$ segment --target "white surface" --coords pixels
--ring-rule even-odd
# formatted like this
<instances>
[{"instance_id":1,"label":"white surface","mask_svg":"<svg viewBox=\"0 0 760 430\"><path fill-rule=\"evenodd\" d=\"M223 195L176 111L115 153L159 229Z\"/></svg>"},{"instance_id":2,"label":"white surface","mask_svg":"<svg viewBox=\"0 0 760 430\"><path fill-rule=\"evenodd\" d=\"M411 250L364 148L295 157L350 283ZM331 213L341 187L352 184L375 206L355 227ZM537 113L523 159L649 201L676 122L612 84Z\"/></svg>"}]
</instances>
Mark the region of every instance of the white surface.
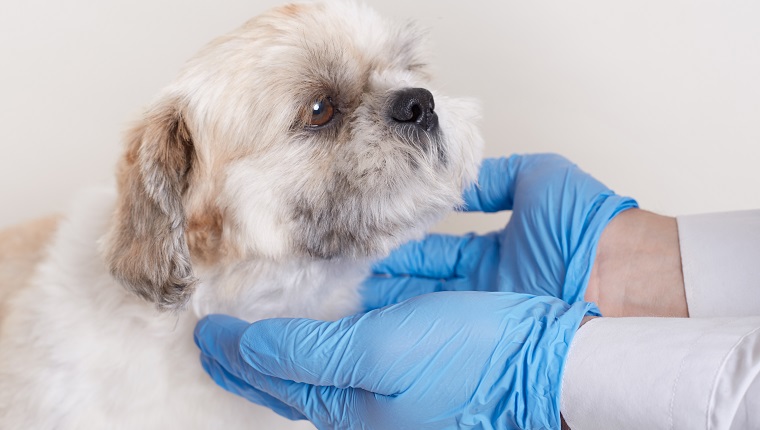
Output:
<instances>
[{"instance_id":1,"label":"white surface","mask_svg":"<svg viewBox=\"0 0 760 430\"><path fill-rule=\"evenodd\" d=\"M574 430L661 430L756 430L760 424L760 345L760 317L741 318L689 319L663 318L597 318L584 325L576 335L569 353L563 379L561 408L568 425Z\"/></svg>"},{"instance_id":2,"label":"white surface","mask_svg":"<svg viewBox=\"0 0 760 430\"><path fill-rule=\"evenodd\" d=\"M668 214L760 208L760 78L760 2L745 0L730 2L684 0L613 2L593 0L570 2L485 1L439 1L369 0L380 12L403 18L414 18L430 29L440 85L453 95L470 95L482 99L486 108L484 125L488 155L544 151L561 152L617 191L637 198L643 207ZM90 0L5 0L0 7L0 128L0 202L0 227L63 208L78 187L111 181L113 165L120 150L120 133L179 68L180 64L211 38L225 32L278 1L267 0L180 1L118 0L103 2ZM447 230L488 230L504 223L504 217L461 217L441 227Z\"/></svg>"},{"instance_id":3,"label":"white surface","mask_svg":"<svg viewBox=\"0 0 760 430\"><path fill-rule=\"evenodd\" d=\"M677 218L685 289L689 313L690 317L760 316L760 210L733 212L681 216Z\"/></svg>"}]
</instances>

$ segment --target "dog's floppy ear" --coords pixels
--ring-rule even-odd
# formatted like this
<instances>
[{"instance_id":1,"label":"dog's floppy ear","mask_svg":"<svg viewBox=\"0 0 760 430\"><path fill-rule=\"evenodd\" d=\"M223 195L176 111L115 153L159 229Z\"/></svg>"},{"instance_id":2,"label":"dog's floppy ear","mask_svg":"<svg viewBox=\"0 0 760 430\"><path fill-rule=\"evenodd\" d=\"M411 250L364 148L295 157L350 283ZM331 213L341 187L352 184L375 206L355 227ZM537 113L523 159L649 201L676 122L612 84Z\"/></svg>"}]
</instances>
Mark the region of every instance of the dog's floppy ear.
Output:
<instances>
[{"instance_id":1,"label":"dog's floppy ear","mask_svg":"<svg viewBox=\"0 0 760 430\"><path fill-rule=\"evenodd\" d=\"M144 119L128 133L126 152L120 163L117 174L119 193L114 222L104 245L106 261L112 275L129 290L154 303L162 310L173 310L182 308L194 290L197 281L193 275L188 248L184 232L186 221L182 202L193 160L193 142L177 101L161 102L146 114Z\"/></svg>"}]
</instances>

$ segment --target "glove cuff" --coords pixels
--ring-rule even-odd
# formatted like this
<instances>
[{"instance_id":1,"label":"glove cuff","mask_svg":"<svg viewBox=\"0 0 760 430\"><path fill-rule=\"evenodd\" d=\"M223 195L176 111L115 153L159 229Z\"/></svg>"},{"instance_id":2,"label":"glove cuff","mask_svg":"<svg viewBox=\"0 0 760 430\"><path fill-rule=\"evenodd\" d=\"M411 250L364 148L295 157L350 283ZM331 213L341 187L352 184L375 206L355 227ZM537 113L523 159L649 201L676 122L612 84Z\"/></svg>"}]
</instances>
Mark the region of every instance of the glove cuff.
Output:
<instances>
[{"instance_id":1,"label":"glove cuff","mask_svg":"<svg viewBox=\"0 0 760 430\"><path fill-rule=\"evenodd\" d=\"M570 305L554 299L535 297L542 304L533 308L550 307L542 316L531 320L532 332L526 339L521 339L514 331L512 344L522 351L506 362L501 380L495 385L504 389L504 397L500 398L501 411L492 428L505 429L544 429L559 430L561 426L560 410L563 374L571 344L584 316L596 307L592 303L580 302Z\"/></svg>"},{"instance_id":2,"label":"glove cuff","mask_svg":"<svg viewBox=\"0 0 760 430\"><path fill-rule=\"evenodd\" d=\"M638 203L634 199L617 195L611 191L599 195L590 207L579 234L580 239L575 243L579 244L570 257L562 290L562 299L568 303L574 303L583 301L596 256L598 244L602 233L613 218L625 210L638 207ZM596 308L595 316L601 316Z\"/></svg>"}]
</instances>

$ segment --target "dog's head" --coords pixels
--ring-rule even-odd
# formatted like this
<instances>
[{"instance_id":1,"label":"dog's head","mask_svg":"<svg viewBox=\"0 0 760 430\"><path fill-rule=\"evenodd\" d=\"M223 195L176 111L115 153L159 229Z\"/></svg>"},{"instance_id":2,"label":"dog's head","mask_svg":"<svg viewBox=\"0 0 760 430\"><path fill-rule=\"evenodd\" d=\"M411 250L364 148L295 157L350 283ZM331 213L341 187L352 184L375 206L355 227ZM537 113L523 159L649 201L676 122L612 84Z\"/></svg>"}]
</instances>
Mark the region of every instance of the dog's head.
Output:
<instances>
[{"instance_id":1,"label":"dog's head","mask_svg":"<svg viewBox=\"0 0 760 430\"><path fill-rule=\"evenodd\" d=\"M428 67L420 45L421 33L412 26L388 23L361 4L334 2L285 5L255 18L237 30L212 42L187 64L176 81L166 89L130 133L118 174L119 199L115 222L105 244L107 262L113 275L130 289L164 309L176 309L186 303L195 285L192 264L231 264L249 258L305 258L324 259L381 257L399 244L420 234L461 202L461 191L475 179L482 141L474 124L478 109L470 102L446 98L430 89Z\"/></svg>"}]
</instances>

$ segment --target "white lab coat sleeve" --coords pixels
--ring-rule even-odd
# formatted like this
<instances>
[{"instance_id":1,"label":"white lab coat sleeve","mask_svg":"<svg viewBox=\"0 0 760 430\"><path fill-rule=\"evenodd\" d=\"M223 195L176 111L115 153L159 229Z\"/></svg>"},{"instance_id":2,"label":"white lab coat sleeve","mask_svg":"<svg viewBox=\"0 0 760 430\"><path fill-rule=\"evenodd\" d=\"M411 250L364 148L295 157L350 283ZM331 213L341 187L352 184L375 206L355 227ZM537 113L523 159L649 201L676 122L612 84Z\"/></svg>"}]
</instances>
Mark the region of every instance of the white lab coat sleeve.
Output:
<instances>
[{"instance_id":1,"label":"white lab coat sleeve","mask_svg":"<svg viewBox=\"0 0 760 430\"><path fill-rule=\"evenodd\" d=\"M563 377L561 396L561 411L571 430L642 430L680 430L737 430L760 429L760 317L737 318L598 318L590 321L578 331L569 351Z\"/></svg>"},{"instance_id":2,"label":"white lab coat sleeve","mask_svg":"<svg viewBox=\"0 0 760 430\"><path fill-rule=\"evenodd\" d=\"M705 317L727 317L760 315L760 210L681 216L677 217L685 288L689 315L696 318Z\"/></svg>"}]
</instances>

